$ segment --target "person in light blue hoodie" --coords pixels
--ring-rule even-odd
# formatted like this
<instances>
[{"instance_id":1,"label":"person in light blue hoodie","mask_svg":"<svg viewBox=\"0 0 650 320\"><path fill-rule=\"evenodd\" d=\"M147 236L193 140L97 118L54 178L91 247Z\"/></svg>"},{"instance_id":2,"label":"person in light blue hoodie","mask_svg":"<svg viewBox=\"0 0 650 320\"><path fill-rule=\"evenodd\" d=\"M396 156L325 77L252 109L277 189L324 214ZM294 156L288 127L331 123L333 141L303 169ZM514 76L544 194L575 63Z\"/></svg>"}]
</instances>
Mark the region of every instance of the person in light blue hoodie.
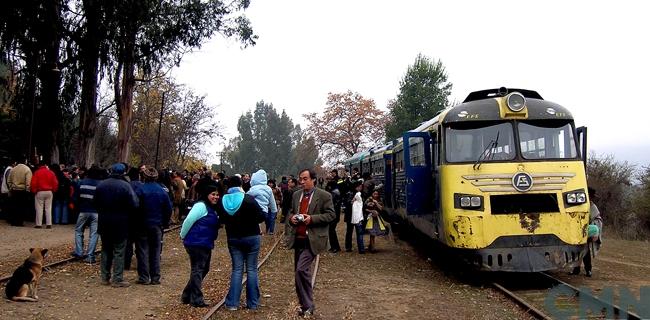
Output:
<instances>
[{"instance_id":1,"label":"person in light blue hoodie","mask_svg":"<svg viewBox=\"0 0 650 320\"><path fill-rule=\"evenodd\" d=\"M228 192L218 202L216 208L220 223L225 224L228 248L231 256L232 266L230 287L225 302L226 309L233 311L239 308L242 286L242 281L244 270L247 274L246 291L246 308L256 310L260 305L260 297L259 280L257 270L257 261L259 256L261 241L259 223L265 220L266 216L252 196L244 193L241 187L242 183L240 178L235 176L230 178L228 182L229 187Z\"/></svg>"},{"instance_id":2,"label":"person in light blue hoodie","mask_svg":"<svg viewBox=\"0 0 650 320\"><path fill-rule=\"evenodd\" d=\"M252 174L251 183L251 187L247 194L252 195L266 216L266 234L274 234L275 221L277 214L277 205L271 188L267 184L267 173L262 169Z\"/></svg>"}]
</instances>

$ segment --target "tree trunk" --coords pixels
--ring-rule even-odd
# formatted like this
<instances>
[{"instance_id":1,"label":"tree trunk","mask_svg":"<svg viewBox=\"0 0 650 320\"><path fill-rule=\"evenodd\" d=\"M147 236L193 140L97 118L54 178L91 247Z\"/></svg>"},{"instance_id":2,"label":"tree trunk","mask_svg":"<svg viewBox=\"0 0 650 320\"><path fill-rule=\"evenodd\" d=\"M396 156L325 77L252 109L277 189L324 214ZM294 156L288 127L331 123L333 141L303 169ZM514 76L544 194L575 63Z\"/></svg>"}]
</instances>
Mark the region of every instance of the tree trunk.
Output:
<instances>
[{"instance_id":1,"label":"tree trunk","mask_svg":"<svg viewBox=\"0 0 650 320\"><path fill-rule=\"evenodd\" d=\"M62 112L59 100L59 94L61 82L61 72L59 69L59 51L61 39L61 19L58 2L54 1L47 1L43 3L45 10L45 20L43 26L43 43L41 47L44 49L44 61L41 66L40 77L42 85L41 104L42 108L38 117L44 120L38 125L38 132L39 142L35 145L39 146L40 152L43 153L43 160L52 163L59 163L59 135L61 132Z\"/></svg>"},{"instance_id":2,"label":"tree trunk","mask_svg":"<svg viewBox=\"0 0 650 320\"><path fill-rule=\"evenodd\" d=\"M128 57L124 62L122 69L122 81L120 86L116 86L116 90L119 90L119 93L116 91L116 97L118 117L118 136L117 140L118 154L118 161L127 163L130 155L130 139L132 131L133 117L132 102L133 104L133 94L135 83L133 51L126 50Z\"/></svg>"},{"instance_id":3,"label":"tree trunk","mask_svg":"<svg viewBox=\"0 0 650 320\"><path fill-rule=\"evenodd\" d=\"M83 2L86 14L86 36L82 44L80 55L83 71L81 101L79 112L80 117L79 124L79 137L78 164L88 168L95 162L95 135L97 123L97 109L96 105L99 61L99 37L98 4L92 0L84 0Z\"/></svg>"}]
</instances>

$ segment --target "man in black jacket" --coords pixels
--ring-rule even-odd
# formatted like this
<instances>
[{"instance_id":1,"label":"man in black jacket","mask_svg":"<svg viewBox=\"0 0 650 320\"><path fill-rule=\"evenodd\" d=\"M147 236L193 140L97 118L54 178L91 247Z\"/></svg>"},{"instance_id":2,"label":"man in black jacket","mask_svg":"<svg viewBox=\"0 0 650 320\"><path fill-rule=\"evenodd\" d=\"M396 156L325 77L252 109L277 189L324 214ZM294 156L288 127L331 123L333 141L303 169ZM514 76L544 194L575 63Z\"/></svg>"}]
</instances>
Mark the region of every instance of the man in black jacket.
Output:
<instances>
[{"instance_id":1,"label":"man in black jacket","mask_svg":"<svg viewBox=\"0 0 650 320\"><path fill-rule=\"evenodd\" d=\"M338 171L334 168L330 173L327 184L325 190L329 192L332 196L333 203L336 217L329 225L329 235L330 247L329 252L336 253L340 251L340 246L337 235L336 231L336 227L340 219L341 208L342 198L342 194L339 185L339 180Z\"/></svg>"},{"instance_id":2,"label":"man in black jacket","mask_svg":"<svg viewBox=\"0 0 650 320\"><path fill-rule=\"evenodd\" d=\"M286 217L291 209L292 202L292 196L295 191L299 190L297 178L290 178L287 183L287 188L282 191L281 218L281 223L286 223Z\"/></svg>"},{"instance_id":3,"label":"man in black jacket","mask_svg":"<svg viewBox=\"0 0 650 320\"><path fill-rule=\"evenodd\" d=\"M102 243L101 258L101 278L102 284L109 285L112 277L114 287L126 287L131 284L123 279L124 257L129 227L133 223L134 213L135 209L139 206L139 201L137 196L130 185L124 177L126 167L120 163L112 165L111 172L111 176L99 184L96 189L94 199L98 214L98 233L100 234Z\"/></svg>"}]
</instances>

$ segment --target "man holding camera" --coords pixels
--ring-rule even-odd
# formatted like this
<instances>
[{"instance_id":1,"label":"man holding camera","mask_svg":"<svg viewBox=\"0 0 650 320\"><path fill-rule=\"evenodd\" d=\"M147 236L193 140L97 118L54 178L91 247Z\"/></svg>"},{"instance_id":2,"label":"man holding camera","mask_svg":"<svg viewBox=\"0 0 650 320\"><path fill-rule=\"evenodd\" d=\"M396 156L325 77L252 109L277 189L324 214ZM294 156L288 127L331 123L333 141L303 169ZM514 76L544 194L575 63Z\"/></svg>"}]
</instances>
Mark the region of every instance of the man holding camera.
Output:
<instances>
[{"instance_id":1,"label":"man holding camera","mask_svg":"<svg viewBox=\"0 0 650 320\"><path fill-rule=\"evenodd\" d=\"M327 249L328 241L328 224L336 218L331 194L315 187L317 177L314 169L303 169L299 175L299 182L302 187L302 192L294 192L292 199L292 204L287 225L287 246L295 250L294 258L296 290L301 308L299 312L300 316L309 316L313 314L315 308L313 300L313 290L311 284L311 265L317 255Z\"/></svg>"}]
</instances>

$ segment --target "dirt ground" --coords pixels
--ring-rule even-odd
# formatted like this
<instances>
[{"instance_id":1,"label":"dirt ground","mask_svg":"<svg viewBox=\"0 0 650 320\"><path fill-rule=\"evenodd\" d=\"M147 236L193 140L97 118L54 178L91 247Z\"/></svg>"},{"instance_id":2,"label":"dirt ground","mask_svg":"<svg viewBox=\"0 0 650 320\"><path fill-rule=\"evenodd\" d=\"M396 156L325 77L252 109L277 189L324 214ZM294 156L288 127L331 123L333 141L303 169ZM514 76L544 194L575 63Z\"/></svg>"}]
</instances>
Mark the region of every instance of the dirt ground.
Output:
<instances>
[{"instance_id":1,"label":"dirt ground","mask_svg":"<svg viewBox=\"0 0 650 320\"><path fill-rule=\"evenodd\" d=\"M322 255L315 291L316 319L438 319L451 318L474 319L517 319L528 318L517 306L492 289L468 284L446 276L441 270L402 241L389 238L378 238L378 253L359 255L356 251ZM17 303L6 300L0 301L0 319L201 319L208 309L197 309L180 304L179 297L189 275L189 260L176 231L165 235L162 258L162 284L158 286L133 285L127 288L115 288L100 285L99 265L88 265L78 262L51 269L44 274L39 293L40 301L35 303ZM260 271L260 285L262 293L262 307L257 311L240 310L232 312L220 310L212 319L296 319L297 302L293 280L293 251L279 247ZM639 287L650 284L650 250L648 243L608 240L594 263L594 278L565 276L568 282L578 285L584 284L597 289L615 284ZM32 246L45 246L52 249L53 255L64 256L71 252L73 235L72 226L56 226L50 230L27 227L20 228L10 227L3 220L0 224L0 276L10 274L27 256L28 248ZM230 278L230 261L225 242L225 232L221 230L212 258L211 269L204 283L204 294L213 305L224 297ZM278 234L263 237L261 258L278 238ZM135 271L126 271L125 279L134 283L137 276ZM339 227L339 238L343 244L343 223Z\"/></svg>"}]
</instances>

